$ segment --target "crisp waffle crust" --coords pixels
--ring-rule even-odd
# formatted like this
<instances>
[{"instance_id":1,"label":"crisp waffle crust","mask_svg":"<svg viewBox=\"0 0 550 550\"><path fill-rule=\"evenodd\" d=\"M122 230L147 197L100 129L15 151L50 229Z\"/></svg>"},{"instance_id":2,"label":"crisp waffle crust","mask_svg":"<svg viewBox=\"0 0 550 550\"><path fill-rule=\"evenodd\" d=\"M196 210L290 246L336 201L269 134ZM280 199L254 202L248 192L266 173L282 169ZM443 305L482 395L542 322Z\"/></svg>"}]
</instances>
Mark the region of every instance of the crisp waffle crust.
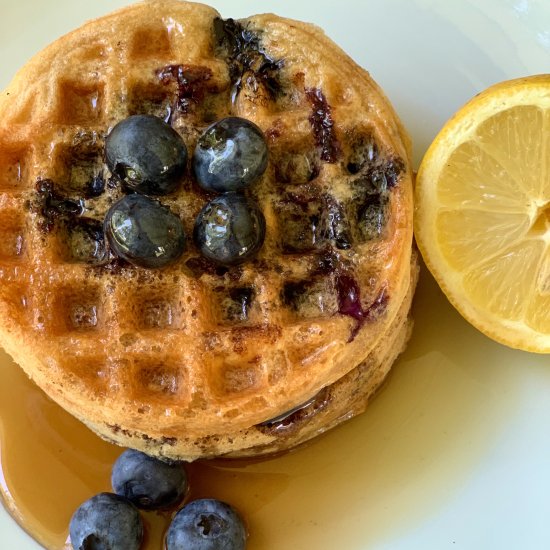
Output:
<instances>
[{"instance_id":1,"label":"crisp waffle crust","mask_svg":"<svg viewBox=\"0 0 550 550\"><path fill-rule=\"evenodd\" d=\"M408 313L417 274L412 256L412 188L408 139L385 96L372 79L316 27L267 14L225 23L209 6L168 0L137 4L87 24L53 43L24 66L0 97L0 331L0 342L48 395L107 439L161 456L190 459L219 455L253 455L286 449L361 411L405 344L410 328ZM99 229L108 207L125 193L104 163L104 139L116 122L138 112L165 117L183 137L191 156L199 134L213 121L232 114L254 121L266 134L270 157L266 173L247 193L256 200L266 217L267 237L257 258L232 268L218 267L201 258L191 239L182 259L161 271L133 267L100 250L104 244ZM189 169L178 191L160 199L182 218L188 236L196 217L209 196L199 189ZM268 421L307 403L285 419Z\"/></svg>"}]
</instances>

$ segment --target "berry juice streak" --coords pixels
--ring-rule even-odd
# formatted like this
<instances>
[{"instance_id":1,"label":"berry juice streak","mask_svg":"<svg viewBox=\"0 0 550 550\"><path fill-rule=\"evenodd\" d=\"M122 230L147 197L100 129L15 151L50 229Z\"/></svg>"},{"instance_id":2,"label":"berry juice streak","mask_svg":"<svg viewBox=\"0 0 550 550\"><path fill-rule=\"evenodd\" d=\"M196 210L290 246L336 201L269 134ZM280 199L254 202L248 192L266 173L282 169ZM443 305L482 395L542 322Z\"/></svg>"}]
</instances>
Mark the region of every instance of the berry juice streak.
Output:
<instances>
[{"instance_id":1,"label":"berry juice streak","mask_svg":"<svg viewBox=\"0 0 550 550\"><path fill-rule=\"evenodd\" d=\"M393 369L390 381L363 415L294 452L264 461L215 461L192 464L188 467L190 492L187 498L212 497L228 501L244 515L250 534L247 550L272 550L276 548L341 548L361 550L404 535L442 507L475 465L476 445L482 450L494 425L478 429L481 408L486 399L472 370L469 329L445 301L430 278L424 275L417 293L416 323L412 343ZM103 441L51 401L0 351L0 412L1 488L6 506L26 531L49 550L64 549L70 517L79 504L97 492L110 490L110 470L121 449ZM171 514L144 514L147 536L145 550L163 550L163 538ZM467 445L456 439L461 432L467 434ZM452 365L444 368L452 356Z\"/></svg>"}]
</instances>

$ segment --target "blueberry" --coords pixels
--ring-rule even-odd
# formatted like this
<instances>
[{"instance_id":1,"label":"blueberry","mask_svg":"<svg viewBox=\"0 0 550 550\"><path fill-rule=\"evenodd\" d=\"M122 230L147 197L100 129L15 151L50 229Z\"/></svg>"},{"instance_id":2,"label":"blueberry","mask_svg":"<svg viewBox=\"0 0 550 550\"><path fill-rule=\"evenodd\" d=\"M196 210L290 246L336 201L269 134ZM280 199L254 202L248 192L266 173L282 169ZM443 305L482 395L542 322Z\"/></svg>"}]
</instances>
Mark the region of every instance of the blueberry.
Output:
<instances>
[{"instance_id":1,"label":"blueberry","mask_svg":"<svg viewBox=\"0 0 550 550\"><path fill-rule=\"evenodd\" d=\"M187 489L187 479L185 471L182 466L176 463L167 463L135 450L129 449L121 454L113 466L111 480L113 489L117 494L126 498L139 508L149 510L166 508L178 503L183 497Z\"/></svg>"},{"instance_id":2,"label":"blueberry","mask_svg":"<svg viewBox=\"0 0 550 550\"><path fill-rule=\"evenodd\" d=\"M243 196L235 193L227 193L212 200L204 207L197 217L194 228L194 240L203 255L207 258L220 264L229 265L244 261L252 257L262 246L265 236L265 219L262 213L254 203Z\"/></svg>"},{"instance_id":3,"label":"blueberry","mask_svg":"<svg viewBox=\"0 0 550 550\"><path fill-rule=\"evenodd\" d=\"M110 493L100 493L87 500L76 510L71 519L69 530L72 547L76 550L138 550L141 546L143 535L143 525L137 508L127 500L117 495Z\"/></svg>"},{"instance_id":4,"label":"blueberry","mask_svg":"<svg viewBox=\"0 0 550 550\"><path fill-rule=\"evenodd\" d=\"M229 117L221 120L208 127L199 139L193 157L193 169L199 185L206 190L216 192L238 191L247 187L259 178L266 171L268 155L267 145L262 131L254 124L248 120L237 117Z\"/></svg>"},{"instance_id":5,"label":"blueberry","mask_svg":"<svg viewBox=\"0 0 550 550\"><path fill-rule=\"evenodd\" d=\"M159 268L171 263L178 259L185 249L185 238L184 229L180 218L158 202L145 196L135 194L126 196L113 204L107 213L104 223L104 231L113 252L118 256L138 266L149 268Z\"/></svg>"},{"instance_id":6,"label":"blueberry","mask_svg":"<svg viewBox=\"0 0 550 550\"><path fill-rule=\"evenodd\" d=\"M246 532L242 520L234 508L227 504L213 499L202 499L190 502L179 511L174 518L168 530L166 538L166 550L244 550L246 541Z\"/></svg>"},{"instance_id":7,"label":"blueberry","mask_svg":"<svg viewBox=\"0 0 550 550\"><path fill-rule=\"evenodd\" d=\"M127 118L117 124L106 138L105 150L107 163L111 172L121 178L129 188L141 193L153 195L162 195L175 191L185 170L187 159L187 149L180 135L170 126L161 119L150 115L135 115Z\"/></svg>"}]
</instances>

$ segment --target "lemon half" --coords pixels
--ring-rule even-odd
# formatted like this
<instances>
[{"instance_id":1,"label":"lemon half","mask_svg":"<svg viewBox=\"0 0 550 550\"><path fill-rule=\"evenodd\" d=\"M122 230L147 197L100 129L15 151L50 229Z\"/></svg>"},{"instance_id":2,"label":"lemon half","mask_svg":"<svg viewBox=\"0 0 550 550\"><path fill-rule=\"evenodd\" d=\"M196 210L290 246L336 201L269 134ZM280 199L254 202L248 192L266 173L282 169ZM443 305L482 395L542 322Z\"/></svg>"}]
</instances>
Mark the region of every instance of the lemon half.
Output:
<instances>
[{"instance_id":1,"label":"lemon half","mask_svg":"<svg viewBox=\"0 0 550 550\"><path fill-rule=\"evenodd\" d=\"M449 120L429 148L420 166L416 183L415 232L418 245L428 267L451 302L468 321L488 336L510 347L541 353L550 353L550 74L498 83L472 99Z\"/></svg>"}]
</instances>

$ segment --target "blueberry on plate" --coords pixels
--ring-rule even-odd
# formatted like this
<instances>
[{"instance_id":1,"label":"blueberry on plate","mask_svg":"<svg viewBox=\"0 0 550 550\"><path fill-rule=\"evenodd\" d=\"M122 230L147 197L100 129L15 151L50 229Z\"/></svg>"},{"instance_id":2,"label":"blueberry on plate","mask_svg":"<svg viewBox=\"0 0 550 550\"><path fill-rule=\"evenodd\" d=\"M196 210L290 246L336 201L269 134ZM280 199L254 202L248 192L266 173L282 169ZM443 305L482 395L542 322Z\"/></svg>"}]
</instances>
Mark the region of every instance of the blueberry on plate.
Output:
<instances>
[{"instance_id":1,"label":"blueberry on plate","mask_svg":"<svg viewBox=\"0 0 550 550\"><path fill-rule=\"evenodd\" d=\"M194 240L201 253L207 258L220 264L227 265L240 263L252 257L261 247L264 241L266 228L264 215L255 204L240 194L228 193L217 197L205 205L197 217L194 228Z\"/></svg>"},{"instance_id":2,"label":"blueberry on plate","mask_svg":"<svg viewBox=\"0 0 550 550\"><path fill-rule=\"evenodd\" d=\"M72 547L76 550L89 550L93 549L110 550L138 550L141 546L143 535L143 524L137 508L127 500L117 495L110 493L100 493L87 500L76 510L71 519L69 530Z\"/></svg>"},{"instance_id":3,"label":"blueberry on plate","mask_svg":"<svg viewBox=\"0 0 550 550\"><path fill-rule=\"evenodd\" d=\"M187 161L187 149L180 135L170 126L161 119L150 115L135 115L127 118L117 124L106 138L105 149L107 163L112 173L116 175L131 189L138 192L151 195L164 195L176 190L184 173Z\"/></svg>"},{"instance_id":4,"label":"blueberry on plate","mask_svg":"<svg viewBox=\"0 0 550 550\"><path fill-rule=\"evenodd\" d=\"M139 508L149 510L167 508L178 503L183 497L187 489L187 475L181 464L164 462L136 450L128 449L121 454L114 464L111 478L112 486L115 493L126 498Z\"/></svg>"},{"instance_id":5,"label":"blueberry on plate","mask_svg":"<svg viewBox=\"0 0 550 550\"><path fill-rule=\"evenodd\" d=\"M265 138L261 130L253 123L245 119L237 117L228 117L216 122L206 129L199 139L193 157L193 167L196 178L200 186L208 191L219 192L238 191L244 189L261 177L267 168L268 152Z\"/></svg>"},{"instance_id":6,"label":"blueberry on plate","mask_svg":"<svg viewBox=\"0 0 550 550\"><path fill-rule=\"evenodd\" d=\"M212 499L199 499L191 502L182 508L173 519L166 536L166 550L244 550L246 543L246 531L241 518L234 508L223 502Z\"/></svg>"},{"instance_id":7,"label":"blueberry on plate","mask_svg":"<svg viewBox=\"0 0 550 550\"><path fill-rule=\"evenodd\" d=\"M107 213L104 223L104 231L112 251L118 256L138 266L149 268L159 268L167 265L177 260L185 249L186 240L183 226L179 217L157 201L142 195L135 194L126 196L113 204Z\"/></svg>"}]
</instances>

